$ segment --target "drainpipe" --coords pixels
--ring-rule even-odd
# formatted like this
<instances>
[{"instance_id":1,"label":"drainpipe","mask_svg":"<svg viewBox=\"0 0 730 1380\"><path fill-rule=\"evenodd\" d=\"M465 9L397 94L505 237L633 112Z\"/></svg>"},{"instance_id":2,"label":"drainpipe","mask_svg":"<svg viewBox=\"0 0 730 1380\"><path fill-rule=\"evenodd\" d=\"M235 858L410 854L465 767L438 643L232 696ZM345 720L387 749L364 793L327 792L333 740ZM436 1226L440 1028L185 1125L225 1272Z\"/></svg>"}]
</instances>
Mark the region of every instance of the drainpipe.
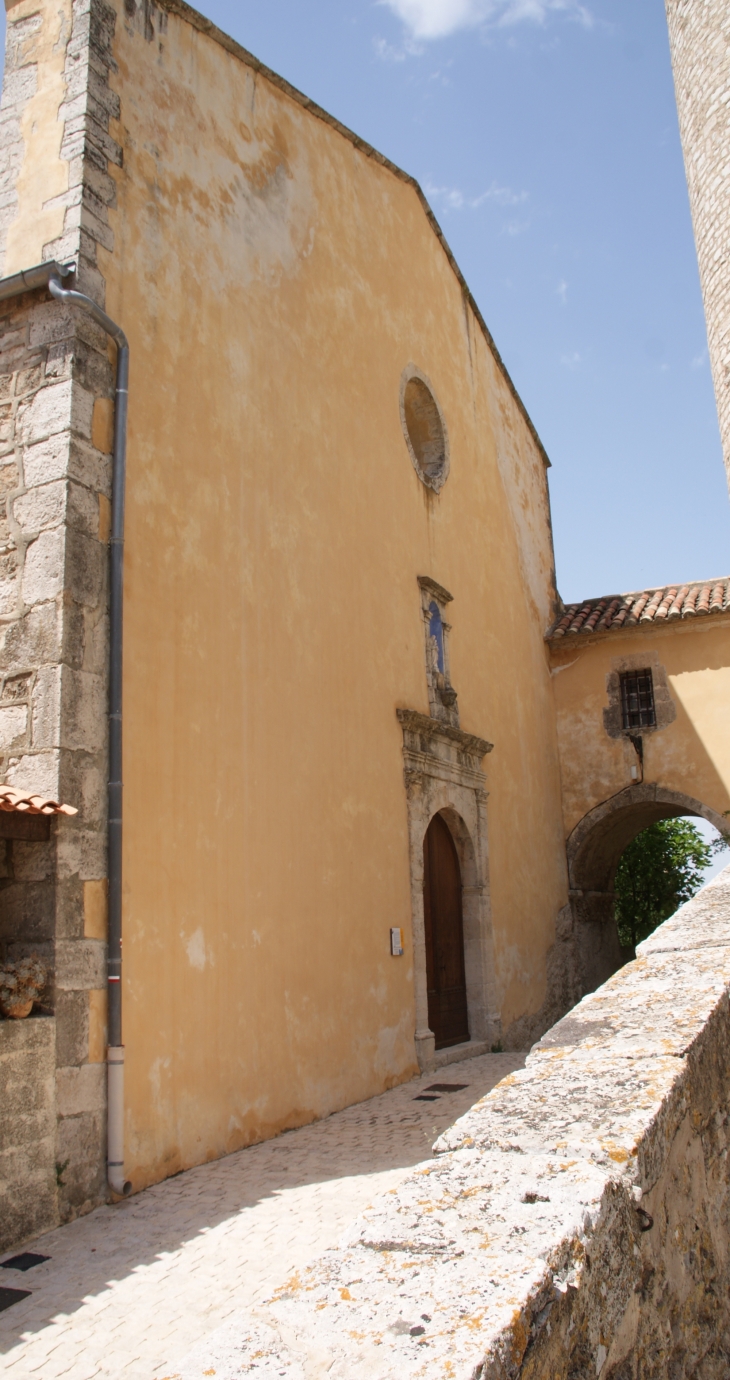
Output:
<instances>
[{"instance_id":1,"label":"drainpipe","mask_svg":"<svg viewBox=\"0 0 730 1380\"><path fill-rule=\"evenodd\" d=\"M122 1042L121 999L122 937L122 658L123 636L123 562L127 416L129 365L129 344L123 331L89 296L63 287L58 266L52 265L56 271L46 275L48 290L56 300L81 307L115 342L117 347L110 559L109 760L108 802L108 1088L107 1156L109 1185L116 1194L126 1197L132 1186L124 1177L124 1050Z\"/></svg>"}]
</instances>

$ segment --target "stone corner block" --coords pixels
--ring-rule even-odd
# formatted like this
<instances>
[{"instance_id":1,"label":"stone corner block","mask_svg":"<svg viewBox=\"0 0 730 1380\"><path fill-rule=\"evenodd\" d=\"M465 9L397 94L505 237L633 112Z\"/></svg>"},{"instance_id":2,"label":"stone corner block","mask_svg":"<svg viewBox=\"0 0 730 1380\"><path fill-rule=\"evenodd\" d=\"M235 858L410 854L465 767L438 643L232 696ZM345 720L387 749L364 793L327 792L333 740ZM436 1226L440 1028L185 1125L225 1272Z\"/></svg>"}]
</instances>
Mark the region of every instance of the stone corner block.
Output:
<instances>
[{"instance_id":1,"label":"stone corner block","mask_svg":"<svg viewBox=\"0 0 730 1380\"><path fill-rule=\"evenodd\" d=\"M62 1118L103 1111L106 1104L106 1064L87 1064L80 1067L59 1068L56 1072L56 1100L58 1116Z\"/></svg>"},{"instance_id":2,"label":"stone corner block","mask_svg":"<svg viewBox=\"0 0 730 1380\"><path fill-rule=\"evenodd\" d=\"M59 989L67 991L78 990L102 990L106 988L106 980L105 945L99 941L83 939L57 940L56 947L56 985Z\"/></svg>"}]
</instances>

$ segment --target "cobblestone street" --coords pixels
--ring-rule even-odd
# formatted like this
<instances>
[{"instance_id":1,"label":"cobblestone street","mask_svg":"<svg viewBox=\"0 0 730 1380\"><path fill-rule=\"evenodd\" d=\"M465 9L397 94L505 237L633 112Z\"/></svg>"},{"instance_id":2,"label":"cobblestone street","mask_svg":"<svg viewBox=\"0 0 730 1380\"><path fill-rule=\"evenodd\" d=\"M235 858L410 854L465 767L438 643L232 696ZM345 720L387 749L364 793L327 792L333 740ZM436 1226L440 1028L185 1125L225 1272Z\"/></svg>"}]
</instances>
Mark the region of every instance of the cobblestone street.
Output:
<instances>
[{"instance_id":1,"label":"cobblestone street","mask_svg":"<svg viewBox=\"0 0 730 1380\"><path fill-rule=\"evenodd\" d=\"M29 1296L0 1313L0 1371L15 1380L125 1376L126 1380L172 1377L189 1351L239 1309L265 1297L292 1270L337 1242L346 1225L378 1194L395 1186L412 1166L430 1156L434 1138L502 1078L525 1061L521 1054L500 1054L455 1063L327 1119L177 1176L117 1206L105 1208L35 1240L28 1249L50 1258L29 1271L3 1270L0 1286L31 1291ZM428 1091L434 1085L467 1085L457 1091Z\"/></svg>"}]
</instances>

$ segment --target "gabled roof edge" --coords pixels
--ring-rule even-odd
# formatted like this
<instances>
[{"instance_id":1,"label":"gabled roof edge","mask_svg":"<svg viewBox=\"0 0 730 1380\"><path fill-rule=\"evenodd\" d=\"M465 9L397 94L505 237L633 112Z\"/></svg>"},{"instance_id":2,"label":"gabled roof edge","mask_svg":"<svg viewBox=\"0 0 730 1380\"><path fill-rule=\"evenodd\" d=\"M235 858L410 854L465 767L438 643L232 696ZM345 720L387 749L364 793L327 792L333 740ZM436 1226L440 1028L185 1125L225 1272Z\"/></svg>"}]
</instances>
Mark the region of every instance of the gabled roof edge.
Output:
<instances>
[{"instance_id":1,"label":"gabled roof edge","mask_svg":"<svg viewBox=\"0 0 730 1380\"><path fill-rule=\"evenodd\" d=\"M373 159L414 189L489 346L498 367L502 373L524 419L546 467L552 466L542 442L504 362L487 325L429 203L418 181L368 143L286 80L263 63L247 50L183 0L157 0L158 7L176 15L259 73L317 118L328 124L349 141L363 154Z\"/></svg>"}]
</instances>

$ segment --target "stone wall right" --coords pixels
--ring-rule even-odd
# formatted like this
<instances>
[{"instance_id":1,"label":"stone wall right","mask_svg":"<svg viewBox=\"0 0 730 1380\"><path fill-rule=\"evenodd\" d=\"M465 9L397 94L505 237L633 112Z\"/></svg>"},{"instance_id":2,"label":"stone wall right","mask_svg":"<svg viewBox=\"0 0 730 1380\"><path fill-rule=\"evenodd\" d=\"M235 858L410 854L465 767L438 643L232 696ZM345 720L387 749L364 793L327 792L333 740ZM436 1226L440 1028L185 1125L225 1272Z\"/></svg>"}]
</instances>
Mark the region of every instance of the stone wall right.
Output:
<instances>
[{"instance_id":1,"label":"stone wall right","mask_svg":"<svg viewBox=\"0 0 730 1380\"><path fill-rule=\"evenodd\" d=\"M436 1157L416 1167L395 1189L375 1200L336 1248L293 1275L251 1314L241 1314L204 1342L181 1368L181 1380L253 1373L260 1380L294 1380L326 1374L330 1380L444 1380L726 1380L730 1366L730 867L639 946L637 957L554 1026L531 1051L524 1069L507 1077L436 1142Z\"/></svg>"},{"instance_id":2,"label":"stone wall right","mask_svg":"<svg viewBox=\"0 0 730 1380\"><path fill-rule=\"evenodd\" d=\"M726 468L730 484L730 9L725 0L666 0L677 106L705 310L709 348Z\"/></svg>"}]
</instances>

